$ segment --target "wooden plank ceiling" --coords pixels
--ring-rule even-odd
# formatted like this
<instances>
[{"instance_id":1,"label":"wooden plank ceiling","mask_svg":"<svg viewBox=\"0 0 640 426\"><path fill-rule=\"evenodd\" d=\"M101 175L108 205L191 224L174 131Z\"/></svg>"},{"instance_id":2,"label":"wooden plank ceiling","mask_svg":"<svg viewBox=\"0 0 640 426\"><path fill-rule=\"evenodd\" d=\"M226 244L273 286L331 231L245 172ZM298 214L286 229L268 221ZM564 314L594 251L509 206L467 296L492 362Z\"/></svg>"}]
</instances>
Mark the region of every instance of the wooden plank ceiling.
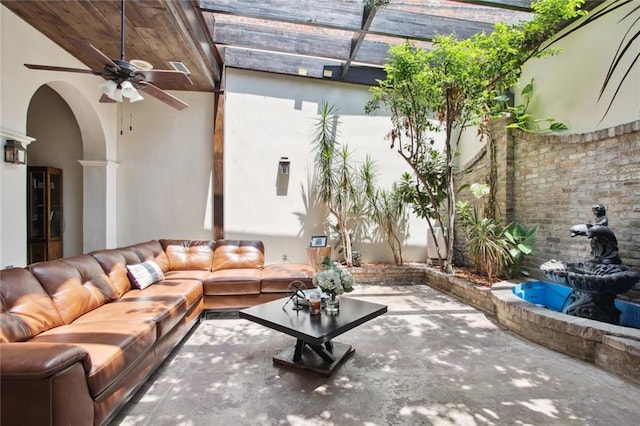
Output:
<instances>
[{"instance_id":1,"label":"wooden plank ceiling","mask_svg":"<svg viewBox=\"0 0 640 426\"><path fill-rule=\"evenodd\" d=\"M126 0L125 55L126 60L141 59L151 63L157 69L172 69L171 62L182 62L189 71L193 85L170 83L159 85L162 89L210 92L220 87L221 71L225 66L316 78L326 78L363 84L375 84L375 79L383 77L381 69L389 47L409 39L426 48L436 34L454 34L461 39L481 31L491 31L494 23L502 21L513 22L530 18L532 0L392 0L388 6L377 10L370 10L359 0ZM77 49L68 39L74 38L88 41L110 58L120 59L120 40L121 0L0 0L5 6L92 69L101 69L101 64ZM598 4L601 0L588 0L588 8Z\"/></svg>"}]
</instances>

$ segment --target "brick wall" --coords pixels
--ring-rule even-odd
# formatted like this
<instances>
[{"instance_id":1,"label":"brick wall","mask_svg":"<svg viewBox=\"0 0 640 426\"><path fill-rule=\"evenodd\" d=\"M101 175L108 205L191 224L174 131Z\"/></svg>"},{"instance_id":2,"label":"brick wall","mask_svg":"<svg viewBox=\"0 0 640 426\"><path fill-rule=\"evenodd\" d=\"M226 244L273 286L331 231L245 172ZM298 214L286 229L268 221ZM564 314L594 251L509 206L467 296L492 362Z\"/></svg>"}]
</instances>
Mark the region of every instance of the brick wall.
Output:
<instances>
[{"instance_id":1,"label":"brick wall","mask_svg":"<svg viewBox=\"0 0 640 426\"><path fill-rule=\"evenodd\" d=\"M589 241L584 237L569 237L569 228L575 224L593 222L592 205L599 203L605 204L610 227L618 239L619 252L624 264L635 270L640 270L640 121L590 133L569 135L538 135L515 131L505 131L506 120L496 120L491 127L492 138L485 149L461 169L474 171L463 176L460 183L485 182L488 175L491 144L495 144L497 163L497 207L496 216L507 222L515 220L528 228L536 226L538 230L535 247L536 254L528 257L525 265L535 277L542 278L538 267L547 260L581 261L589 257L590 250ZM469 192L463 190L458 199L469 199Z\"/></svg>"}]
</instances>

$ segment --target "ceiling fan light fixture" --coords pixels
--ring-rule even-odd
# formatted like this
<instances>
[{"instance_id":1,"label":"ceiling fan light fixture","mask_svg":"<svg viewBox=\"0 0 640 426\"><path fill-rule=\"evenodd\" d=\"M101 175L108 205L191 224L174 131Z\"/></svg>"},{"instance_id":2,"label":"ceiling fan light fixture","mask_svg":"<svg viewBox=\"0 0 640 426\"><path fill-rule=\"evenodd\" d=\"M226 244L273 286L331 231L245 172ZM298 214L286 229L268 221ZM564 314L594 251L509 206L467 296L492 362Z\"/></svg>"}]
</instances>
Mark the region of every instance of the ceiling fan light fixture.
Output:
<instances>
[{"instance_id":1,"label":"ceiling fan light fixture","mask_svg":"<svg viewBox=\"0 0 640 426\"><path fill-rule=\"evenodd\" d=\"M116 89L112 95L106 95L108 96L115 101L119 102L123 102L122 94L122 90L118 88L119 89Z\"/></svg>"},{"instance_id":2,"label":"ceiling fan light fixture","mask_svg":"<svg viewBox=\"0 0 640 426\"><path fill-rule=\"evenodd\" d=\"M120 86L122 90L122 96L132 99L140 96L138 92L135 88L132 83L128 81L123 81Z\"/></svg>"},{"instance_id":3,"label":"ceiling fan light fixture","mask_svg":"<svg viewBox=\"0 0 640 426\"><path fill-rule=\"evenodd\" d=\"M137 59L133 59L128 62L133 65L139 70L149 70L153 69L153 65L150 63L146 61Z\"/></svg>"},{"instance_id":4,"label":"ceiling fan light fixture","mask_svg":"<svg viewBox=\"0 0 640 426\"><path fill-rule=\"evenodd\" d=\"M135 93L134 95L129 97L129 99L130 103L134 103L140 101L141 101L144 99L136 89L134 88Z\"/></svg>"},{"instance_id":5,"label":"ceiling fan light fixture","mask_svg":"<svg viewBox=\"0 0 640 426\"><path fill-rule=\"evenodd\" d=\"M107 80L99 86L103 93L104 94L109 97L113 99L113 96L118 86L116 82L112 80Z\"/></svg>"}]
</instances>

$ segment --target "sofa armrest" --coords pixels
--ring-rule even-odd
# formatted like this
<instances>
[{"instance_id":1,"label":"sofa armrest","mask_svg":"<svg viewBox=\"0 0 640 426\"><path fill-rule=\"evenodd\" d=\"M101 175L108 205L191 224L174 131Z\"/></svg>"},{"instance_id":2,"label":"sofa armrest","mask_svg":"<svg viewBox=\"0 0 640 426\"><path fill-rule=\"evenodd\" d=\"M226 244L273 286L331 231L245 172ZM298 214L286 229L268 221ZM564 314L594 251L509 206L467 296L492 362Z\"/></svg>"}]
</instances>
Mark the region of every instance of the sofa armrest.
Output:
<instances>
[{"instance_id":1,"label":"sofa armrest","mask_svg":"<svg viewBox=\"0 0 640 426\"><path fill-rule=\"evenodd\" d=\"M3 378L17 378L38 380L55 374L78 362L82 363L85 372L90 370L88 355L85 349L74 345L55 343L40 343L18 342L16 343L4 343L0 345L0 371Z\"/></svg>"},{"instance_id":2,"label":"sofa armrest","mask_svg":"<svg viewBox=\"0 0 640 426\"><path fill-rule=\"evenodd\" d=\"M79 347L67 344L52 343L21 342L0 344L0 404L0 425L94 425L94 405L87 385L86 372L89 361L86 351Z\"/></svg>"}]
</instances>

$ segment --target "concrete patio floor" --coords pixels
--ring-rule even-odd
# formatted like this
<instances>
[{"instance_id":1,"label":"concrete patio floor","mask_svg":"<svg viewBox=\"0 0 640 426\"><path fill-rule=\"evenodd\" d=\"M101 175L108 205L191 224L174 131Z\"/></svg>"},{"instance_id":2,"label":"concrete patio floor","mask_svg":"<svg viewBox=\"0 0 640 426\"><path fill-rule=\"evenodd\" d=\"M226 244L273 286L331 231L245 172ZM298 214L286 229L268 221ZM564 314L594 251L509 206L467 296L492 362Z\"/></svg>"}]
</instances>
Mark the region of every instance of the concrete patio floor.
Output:
<instances>
[{"instance_id":1,"label":"concrete patio floor","mask_svg":"<svg viewBox=\"0 0 640 426\"><path fill-rule=\"evenodd\" d=\"M151 378L113 421L113 425L502 425L633 425L640 422L640 386L609 373L592 364L561 354L525 340L500 326L488 315L425 285L397 286L360 285L348 296L388 305L388 313L340 336L336 341L352 344L357 350L330 378L272 365L272 355L295 342L293 338L242 319L210 319L203 321Z\"/></svg>"}]
</instances>

